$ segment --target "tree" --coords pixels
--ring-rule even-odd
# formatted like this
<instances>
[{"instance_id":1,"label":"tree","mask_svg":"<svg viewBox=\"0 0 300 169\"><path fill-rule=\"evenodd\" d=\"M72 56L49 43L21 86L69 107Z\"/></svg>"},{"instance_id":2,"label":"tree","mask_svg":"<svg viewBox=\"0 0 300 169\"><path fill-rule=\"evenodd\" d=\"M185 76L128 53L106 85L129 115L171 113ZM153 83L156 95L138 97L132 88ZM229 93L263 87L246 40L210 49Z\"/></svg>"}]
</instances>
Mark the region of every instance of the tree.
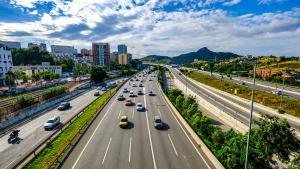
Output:
<instances>
[{"instance_id":1,"label":"tree","mask_svg":"<svg viewBox=\"0 0 300 169\"><path fill-rule=\"evenodd\" d=\"M15 49L12 51L13 61L14 65L38 65L42 63L40 62L50 62L50 64L54 64L54 60L53 57L50 56L49 52L45 51L41 51L38 47L31 47L33 48L25 49Z\"/></svg>"},{"instance_id":2,"label":"tree","mask_svg":"<svg viewBox=\"0 0 300 169\"><path fill-rule=\"evenodd\" d=\"M250 156L250 160L254 162L253 166L259 167L259 166L267 168L271 164L275 165L278 163L273 159L274 155L276 155L280 161L285 163L290 161L290 155L296 153L300 153L300 141L296 138L294 129L292 129L286 119L279 121L279 117L275 116L262 115L262 118L255 122L259 127L252 130L251 144L253 145L251 148Z\"/></svg>"},{"instance_id":3,"label":"tree","mask_svg":"<svg viewBox=\"0 0 300 169\"><path fill-rule=\"evenodd\" d=\"M214 70L214 62L208 62L208 68L211 74L211 77Z\"/></svg>"},{"instance_id":4,"label":"tree","mask_svg":"<svg viewBox=\"0 0 300 169\"><path fill-rule=\"evenodd\" d=\"M92 66L91 71L91 81L95 83L99 83L103 82L103 81L107 76L106 71L104 71L102 67L94 66Z\"/></svg>"},{"instance_id":5,"label":"tree","mask_svg":"<svg viewBox=\"0 0 300 169\"><path fill-rule=\"evenodd\" d=\"M7 86L9 86L9 88L10 88L15 85L15 80L16 78L14 73L10 71L9 70L6 74L5 79L4 80Z\"/></svg>"},{"instance_id":6,"label":"tree","mask_svg":"<svg viewBox=\"0 0 300 169\"><path fill-rule=\"evenodd\" d=\"M300 167L300 155L298 155L292 162L288 169L299 169Z\"/></svg>"}]
</instances>

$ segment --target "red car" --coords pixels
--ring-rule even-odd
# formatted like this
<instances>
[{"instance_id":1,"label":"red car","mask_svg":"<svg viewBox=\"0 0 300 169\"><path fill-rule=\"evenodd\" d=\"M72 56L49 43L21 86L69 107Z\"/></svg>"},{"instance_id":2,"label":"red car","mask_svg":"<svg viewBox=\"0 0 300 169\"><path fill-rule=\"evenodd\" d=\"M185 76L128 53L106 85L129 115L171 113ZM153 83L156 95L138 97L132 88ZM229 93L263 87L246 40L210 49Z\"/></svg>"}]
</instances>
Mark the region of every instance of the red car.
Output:
<instances>
[{"instance_id":1,"label":"red car","mask_svg":"<svg viewBox=\"0 0 300 169\"><path fill-rule=\"evenodd\" d=\"M128 98L125 102L126 107L127 106L130 106L134 103L129 99Z\"/></svg>"}]
</instances>

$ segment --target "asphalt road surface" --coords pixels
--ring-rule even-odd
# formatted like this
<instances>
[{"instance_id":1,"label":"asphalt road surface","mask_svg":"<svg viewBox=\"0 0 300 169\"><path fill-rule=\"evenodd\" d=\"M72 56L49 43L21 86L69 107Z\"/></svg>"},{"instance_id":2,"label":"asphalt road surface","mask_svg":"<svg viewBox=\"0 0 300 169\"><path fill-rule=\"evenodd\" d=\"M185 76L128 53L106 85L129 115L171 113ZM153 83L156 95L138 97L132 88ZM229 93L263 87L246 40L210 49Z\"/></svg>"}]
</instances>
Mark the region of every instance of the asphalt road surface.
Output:
<instances>
[{"instance_id":1,"label":"asphalt road surface","mask_svg":"<svg viewBox=\"0 0 300 169\"><path fill-rule=\"evenodd\" d=\"M40 116L31 120L16 129L20 130L19 137L22 139L12 144L8 144L9 133L5 135L0 138L0 168L3 169L11 168L14 162L20 157L31 150L43 140L51 135L55 130L47 131L44 130L43 126L47 120L55 115L60 116L61 124L67 121L77 114L80 110L88 105L98 97L93 96L96 90L97 89L93 89L69 101L71 105L70 109L63 111L58 111L56 108L52 109ZM60 126L56 127L59 128Z\"/></svg>"},{"instance_id":2,"label":"asphalt road surface","mask_svg":"<svg viewBox=\"0 0 300 169\"><path fill-rule=\"evenodd\" d=\"M202 151L196 146L178 121L165 101L162 97L158 87L157 78L148 76L139 78L145 80L144 87L131 87L133 83L139 84L140 82L127 82L109 102L70 154L63 164L62 168L71 169L79 169L83 168L88 169L100 168L107 169L199 169L212 168L210 160L206 158ZM146 110L139 113L134 106L125 106L125 102L116 100L118 94L123 94L126 98L130 97L128 93L123 93L124 87L133 90L136 95L138 90L142 90L144 94L131 98L134 103L142 103ZM164 124L164 129L160 130L154 128L153 121L155 115L160 115ZM127 115L131 125L126 129L119 128L119 120L122 115ZM151 89L157 96L147 96ZM153 81L149 81L150 77Z\"/></svg>"}]
</instances>

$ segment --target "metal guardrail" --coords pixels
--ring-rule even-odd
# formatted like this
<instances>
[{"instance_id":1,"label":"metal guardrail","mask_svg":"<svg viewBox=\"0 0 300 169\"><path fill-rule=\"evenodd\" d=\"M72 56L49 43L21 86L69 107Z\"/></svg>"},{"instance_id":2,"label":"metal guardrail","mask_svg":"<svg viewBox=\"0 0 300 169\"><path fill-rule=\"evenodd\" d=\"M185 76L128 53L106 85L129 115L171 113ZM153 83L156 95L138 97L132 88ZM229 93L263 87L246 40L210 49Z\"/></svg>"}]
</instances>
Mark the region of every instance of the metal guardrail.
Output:
<instances>
[{"instance_id":1,"label":"metal guardrail","mask_svg":"<svg viewBox=\"0 0 300 169\"><path fill-rule=\"evenodd\" d=\"M76 120L87 107L96 101L97 100L95 100L87 106L83 108L75 115L69 120L63 124L63 125L60 130L57 130L48 137L44 139L41 143L36 146L30 151L24 154L20 159L16 160L16 162L12 163L9 167L14 169L19 168L21 168L34 159L37 154L41 152L44 148L46 148L49 143L53 140L61 133L71 124ZM79 141L81 137L87 130L96 118L100 113L101 111L107 104L110 100L118 91L130 78L126 79L128 80L123 81L121 85L117 87L115 91L97 111L97 112L94 116L91 121L86 122L86 123L82 129L78 130L77 134L70 140L69 139L69 143L60 154L58 154L56 158L50 165L52 166L56 162L63 162L64 158L60 161L60 159L59 158L64 157L62 155L66 154L66 150L67 150L71 151L72 149L73 148L69 149L73 142L75 143L74 146ZM75 141L75 142L73 141L77 138L79 139ZM82 132L80 131L83 130Z\"/></svg>"}]
</instances>

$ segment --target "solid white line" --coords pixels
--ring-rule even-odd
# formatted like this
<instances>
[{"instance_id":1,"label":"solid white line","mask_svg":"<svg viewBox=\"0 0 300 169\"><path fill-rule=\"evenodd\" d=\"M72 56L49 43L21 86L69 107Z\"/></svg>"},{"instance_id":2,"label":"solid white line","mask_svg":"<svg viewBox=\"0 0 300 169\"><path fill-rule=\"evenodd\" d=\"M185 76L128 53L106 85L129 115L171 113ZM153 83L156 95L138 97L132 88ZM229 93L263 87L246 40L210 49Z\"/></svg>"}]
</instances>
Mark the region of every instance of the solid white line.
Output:
<instances>
[{"instance_id":1,"label":"solid white line","mask_svg":"<svg viewBox=\"0 0 300 169\"><path fill-rule=\"evenodd\" d=\"M178 156L178 154L172 140L170 136L170 134L168 134L169 139L172 145L175 152L176 156Z\"/></svg>"},{"instance_id":2,"label":"solid white line","mask_svg":"<svg viewBox=\"0 0 300 169\"><path fill-rule=\"evenodd\" d=\"M151 136L149 124L148 119L148 111L146 107L147 107L146 104L146 97L144 94L144 98L146 113L146 117L148 132L149 137L150 145L152 156L153 163L154 167L154 169L157 169L155 158L153 148ZM145 92L145 88L143 88L144 93Z\"/></svg>"},{"instance_id":3,"label":"solid white line","mask_svg":"<svg viewBox=\"0 0 300 169\"><path fill-rule=\"evenodd\" d=\"M171 112L172 115L175 119L179 125L182 130L183 131L190 142L191 143L198 154L202 159L208 168L211 169L211 168L207 163L204 158L200 153L190 138L186 132L183 128L182 126L173 113L172 114L173 110L169 107L168 103L162 98L162 100L164 100L164 101L168 107ZM158 87L158 84L157 85Z\"/></svg>"},{"instance_id":4,"label":"solid white line","mask_svg":"<svg viewBox=\"0 0 300 169\"><path fill-rule=\"evenodd\" d=\"M100 126L103 120L103 118L104 120L106 116L114 104L116 100L114 100L112 104L110 106L108 110L107 110L102 118L94 131L86 144L77 158L71 169L74 169L76 165L81 157L83 153L89 144L96 132Z\"/></svg>"},{"instance_id":5,"label":"solid white line","mask_svg":"<svg viewBox=\"0 0 300 169\"><path fill-rule=\"evenodd\" d=\"M160 115L161 118L162 116L160 109L158 109L158 111Z\"/></svg>"},{"instance_id":6,"label":"solid white line","mask_svg":"<svg viewBox=\"0 0 300 169\"><path fill-rule=\"evenodd\" d=\"M134 113L135 115L134 107L132 110L132 120L134 117Z\"/></svg>"},{"instance_id":7,"label":"solid white line","mask_svg":"<svg viewBox=\"0 0 300 169\"><path fill-rule=\"evenodd\" d=\"M112 138L110 136L110 139L105 153L102 161L102 165L104 163L108 150L109 149Z\"/></svg>"},{"instance_id":8,"label":"solid white line","mask_svg":"<svg viewBox=\"0 0 300 169\"><path fill-rule=\"evenodd\" d=\"M129 157L128 161L130 162L131 158L131 149L132 137L130 137L130 141L129 150Z\"/></svg>"},{"instance_id":9,"label":"solid white line","mask_svg":"<svg viewBox=\"0 0 300 169\"><path fill-rule=\"evenodd\" d=\"M118 113L118 118L120 118L120 115L122 111L120 109L119 115Z\"/></svg>"}]
</instances>

